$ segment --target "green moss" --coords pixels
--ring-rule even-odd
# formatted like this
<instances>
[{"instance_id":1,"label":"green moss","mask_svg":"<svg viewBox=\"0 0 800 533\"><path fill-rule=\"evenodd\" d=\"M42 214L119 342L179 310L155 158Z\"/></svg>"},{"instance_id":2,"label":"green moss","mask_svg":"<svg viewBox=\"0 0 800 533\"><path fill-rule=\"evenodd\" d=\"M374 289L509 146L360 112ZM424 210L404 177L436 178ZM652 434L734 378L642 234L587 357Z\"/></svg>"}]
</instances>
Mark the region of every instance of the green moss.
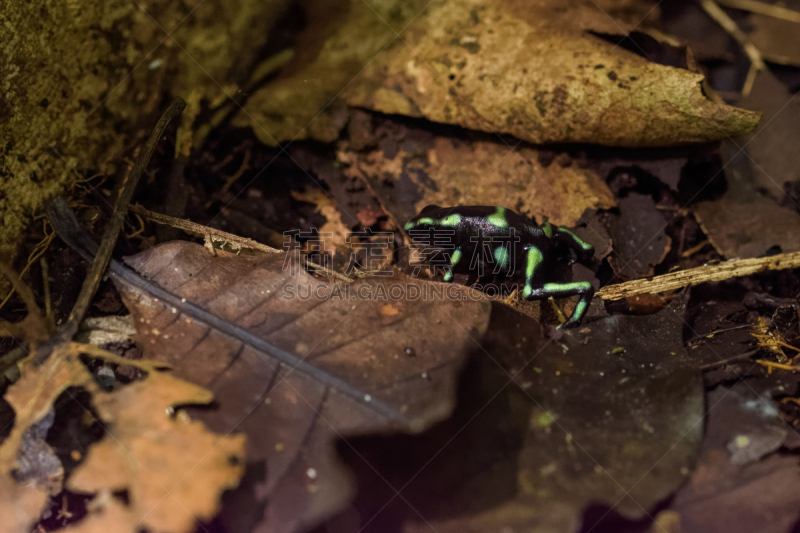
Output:
<instances>
[{"instance_id":1,"label":"green moss","mask_svg":"<svg viewBox=\"0 0 800 533\"><path fill-rule=\"evenodd\" d=\"M164 0L148 1L146 13L127 0L82 0L74 2L47 0L40 2L12 2L3 7L3 30L0 34L0 118L0 220L0 252L12 252L31 217L50 196L74 190L78 181L96 173L113 174L122 161L123 153L141 133L136 128L149 128L167 96L197 91L207 101L218 97L222 93L235 94L237 87L231 83L237 70L247 69L240 58L245 50L265 42L270 28L288 2L284 1L235 0L227 3L202 3L193 11L181 3ZM168 30L179 46L165 44Z\"/></svg>"}]
</instances>

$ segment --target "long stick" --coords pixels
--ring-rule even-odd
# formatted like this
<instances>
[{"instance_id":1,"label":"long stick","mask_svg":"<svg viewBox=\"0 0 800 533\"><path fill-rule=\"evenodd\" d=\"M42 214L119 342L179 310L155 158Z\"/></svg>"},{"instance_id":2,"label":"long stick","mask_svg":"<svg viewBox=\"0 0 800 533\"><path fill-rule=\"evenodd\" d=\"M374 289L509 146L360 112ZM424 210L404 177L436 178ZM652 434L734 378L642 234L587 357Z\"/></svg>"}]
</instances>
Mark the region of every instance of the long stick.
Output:
<instances>
[{"instance_id":1,"label":"long stick","mask_svg":"<svg viewBox=\"0 0 800 533\"><path fill-rule=\"evenodd\" d=\"M760 258L744 259L739 259L666 274L647 279L641 279L603 287L595 295L606 300L618 300L637 295L659 293L711 281L721 281L735 277L744 276L767 270L779 270L800 267L800 251Z\"/></svg>"}]
</instances>

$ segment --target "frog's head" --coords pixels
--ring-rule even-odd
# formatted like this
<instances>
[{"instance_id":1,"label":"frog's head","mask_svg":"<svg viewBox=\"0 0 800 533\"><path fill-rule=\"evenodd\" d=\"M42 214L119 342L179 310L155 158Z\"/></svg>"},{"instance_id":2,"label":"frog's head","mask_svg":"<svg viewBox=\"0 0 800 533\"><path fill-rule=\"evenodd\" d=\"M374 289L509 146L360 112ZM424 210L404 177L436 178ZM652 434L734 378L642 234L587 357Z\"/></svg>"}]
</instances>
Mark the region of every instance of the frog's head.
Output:
<instances>
[{"instance_id":1,"label":"frog's head","mask_svg":"<svg viewBox=\"0 0 800 533\"><path fill-rule=\"evenodd\" d=\"M420 224L430 223L437 218L442 209L440 206L431 204L425 207L414 217L407 222L404 227L405 230L409 230Z\"/></svg>"}]
</instances>

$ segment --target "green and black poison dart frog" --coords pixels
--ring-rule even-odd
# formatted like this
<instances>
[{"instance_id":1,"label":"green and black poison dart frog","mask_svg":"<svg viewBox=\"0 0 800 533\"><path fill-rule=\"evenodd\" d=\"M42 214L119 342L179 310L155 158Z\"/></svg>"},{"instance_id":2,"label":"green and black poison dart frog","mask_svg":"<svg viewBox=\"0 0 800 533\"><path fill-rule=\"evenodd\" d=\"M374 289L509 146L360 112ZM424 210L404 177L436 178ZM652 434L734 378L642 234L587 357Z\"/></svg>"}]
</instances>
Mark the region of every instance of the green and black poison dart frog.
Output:
<instances>
[{"instance_id":1,"label":"green and black poison dart frog","mask_svg":"<svg viewBox=\"0 0 800 533\"><path fill-rule=\"evenodd\" d=\"M556 258L568 258L585 264L591 262L595 249L567 229L547 222L539 226L529 219L504 207L474 206L444 207L429 204L404 226L413 240L424 243L442 252L439 262L428 260L430 264L445 266L444 281L452 281L454 272L467 273L475 276L476 271L493 264L495 274L501 273L511 277L524 271L523 297L530 300L579 295L580 299L572 316L561 327L578 327L595 292L590 282L556 283L547 281L553 278L547 270L557 262Z\"/></svg>"}]
</instances>

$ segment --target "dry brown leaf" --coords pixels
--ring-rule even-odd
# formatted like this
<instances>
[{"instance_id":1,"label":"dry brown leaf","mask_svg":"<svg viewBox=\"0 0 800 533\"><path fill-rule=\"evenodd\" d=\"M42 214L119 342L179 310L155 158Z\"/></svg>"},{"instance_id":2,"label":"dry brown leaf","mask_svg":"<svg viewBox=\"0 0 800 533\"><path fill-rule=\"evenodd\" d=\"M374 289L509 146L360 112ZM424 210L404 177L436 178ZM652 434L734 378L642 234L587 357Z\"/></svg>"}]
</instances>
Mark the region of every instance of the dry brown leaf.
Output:
<instances>
[{"instance_id":1,"label":"dry brown leaf","mask_svg":"<svg viewBox=\"0 0 800 533\"><path fill-rule=\"evenodd\" d=\"M431 8L423 20L410 26L403 36L405 43L393 47L367 66L360 79L349 87L344 96L349 104L387 113L396 113L479 130L506 133L534 143L561 142L584 142L624 146L659 146L714 140L748 133L756 127L760 114L711 102L701 92L702 75L681 69L659 65L588 34L586 30L614 33L624 31L591 0L553 1L503 0L495 3L484 0L455 0Z\"/></svg>"},{"instance_id":2,"label":"dry brown leaf","mask_svg":"<svg viewBox=\"0 0 800 533\"><path fill-rule=\"evenodd\" d=\"M774 75L769 71L758 74L750 94L739 103L743 108L757 110L764 113L762 126L749 138L738 141L737 145L746 149L756 185L779 202L784 199L784 189L787 182L800 181L800 152L796 149L800 141L800 106L793 93ZM798 205L790 202L790 207L800 209ZM800 36L800 25L798 25L796 35Z\"/></svg>"},{"instance_id":3,"label":"dry brown leaf","mask_svg":"<svg viewBox=\"0 0 800 533\"><path fill-rule=\"evenodd\" d=\"M424 436L389 439L363 439L347 457L354 465L372 464L381 477L362 466L359 480L363 488L355 507L363 514L362 531L402 531L406 533L524 532L529 533L620 531L620 527L596 527L601 514L586 509L610 508L627 519L642 520L686 481L703 437L704 403L703 383L698 365L682 345L687 292L658 314L643 317L617 316L591 321L551 343L538 324L501 305L493 304L491 324L481 344L484 350L462 379L464 394L454 416ZM388 487L404 487L401 499Z\"/></svg>"},{"instance_id":4,"label":"dry brown leaf","mask_svg":"<svg viewBox=\"0 0 800 533\"><path fill-rule=\"evenodd\" d=\"M566 154L554 158L552 153L547 161L528 145L517 146L515 150L493 136L475 133L465 138L463 132L455 132L434 134L420 126L406 125L392 118L376 116L373 120L374 130L362 120L354 121L363 127L358 131L350 131L351 142L341 144L336 157L349 166L344 173L363 179L401 226L426 205L503 205L539 220L544 216L557 225L574 226L586 210L606 209L615 206L614 198L605 182L591 169L581 167ZM379 148L357 152L358 138L378 139Z\"/></svg>"},{"instance_id":5,"label":"dry brown leaf","mask_svg":"<svg viewBox=\"0 0 800 533\"><path fill-rule=\"evenodd\" d=\"M728 189L724 196L718 200L702 202L694 207L694 214L711 243L720 254L730 259L760 257L776 246L786 253L800 250L800 214L793 209L779 205L774 198L762 193L756 177L758 167L747 154L739 151L739 145L725 140L722 144L722 159L727 162L724 169L728 184Z\"/></svg>"},{"instance_id":6,"label":"dry brown leaf","mask_svg":"<svg viewBox=\"0 0 800 533\"><path fill-rule=\"evenodd\" d=\"M86 350L92 355L101 355L107 361L122 365L133 365L149 372L147 378L132 383L114 392L94 392L93 403L101 419L106 422L106 437L90 448L84 462L79 465L67 481L68 489L79 492L94 492L127 490L130 502L131 527L139 525L158 531L187 532L195 530L197 519L210 519L218 512L220 495L223 491L237 486L244 469L245 435L223 436L208 432L200 421L192 421L183 410L172 418L173 408L181 405L206 404L213 400L212 392L155 369L157 365L150 362L132 362L126 359L103 354L96 349ZM107 526L119 527L109 514Z\"/></svg>"},{"instance_id":7,"label":"dry brown leaf","mask_svg":"<svg viewBox=\"0 0 800 533\"><path fill-rule=\"evenodd\" d=\"M47 492L35 488L29 485L21 485L14 480L12 472L18 468L18 454L25 435L29 428L47 415L58 396L71 386L86 384L90 388L94 383L91 375L77 358L78 353L69 344L63 344L56 347L51 355L41 366L28 359L20 364L21 378L7 389L4 397L14 410L15 414L14 425L9 435L0 446L0 509L3 514L3 524L8 532L28 532L32 526L39 518L49 499Z\"/></svg>"},{"instance_id":8,"label":"dry brown leaf","mask_svg":"<svg viewBox=\"0 0 800 533\"><path fill-rule=\"evenodd\" d=\"M619 201L620 215L611 217L607 223L614 246L609 262L617 275L623 279L635 279L653 274L653 268L662 261L670 249L670 239L664 231L668 220L656 207L655 203L650 197L636 193L630 193Z\"/></svg>"},{"instance_id":9,"label":"dry brown leaf","mask_svg":"<svg viewBox=\"0 0 800 533\"><path fill-rule=\"evenodd\" d=\"M259 523L264 531L300 531L343 509L355 490L335 451L334 442L352 435L396 430L418 432L445 418L453 409L459 370L488 325L489 304L469 301L466 287L428 282L395 274L393 278L365 278L339 289L339 297L334 296L334 287L309 275L291 255L273 254L259 257L212 254L197 244L178 241L162 245L125 260L145 279L120 266L112 266L113 276L137 324L139 341L149 356L169 363L177 375L213 390L217 407L198 414L218 432L242 431L248 435L248 469L242 486L234 493L221 518L229 530L240 531ZM450 298L396 298L390 288L395 285L421 290L446 289ZM360 297L368 291L374 298Z\"/></svg>"},{"instance_id":10,"label":"dry brown leaf","mask_svg":"<svg viewBox=\"0 0 800 533\"><path fill-rule=\"evenodd\" d=\"M0 512L3 518L2 529L5 533L29 533L32 526L38 519L49 499L48 494L29 486L18 485L8 474L0 474Z\"/></svg>"},{"instance_id":11,"label":"dry brown leaf","mask_svg":"<svg viewBox=\"0 0 800 533\"><path fill-rule=\"evenodd\" d=\"M216 514L220 492L236 486L243 471L244 436L227 437L208 433L200 422L193 422L184 414L172 419L169 414L173 406L211 402L211 392L157 370L159 363L133 361L116 356L93 346L74 343L57 345L43 365L27 359L22 365L20 380L9 388L5 397L16 413L14 428L0 449L0 489L6 495L2 501L16 502L19 527L26 531L39 516L47 500L47 495L15 484L10 475L17 463L17 451L25 431L49 412L56 399L69 387L81 387L93 394L93 404L106 427L107 435L102 441L92 446L84 462L79 465L67 482L71 490L87 492L126 490L129 496L128 521L120 525L118 515L101 513L95 517L108 530L132 529L138 524L162 531L193 531L197 518L208 519ZM86 353L116 364L134 366L148 372L148 376L115 392L101 392L94 378L77 356Z\"/></svg>"},{"instance_id":12,"label":"dry brown leaf","mask_svg":"<svg viewBox=\"0 0 800 533\"><path fill-rule=\"evenodd\" d=\"M789 21L755 13L751 13L750 20L754 30L748 35L751 41L759 50L766 60L785 65L800 66L800 24L794 21Z\"/></svg>"},{"instance_id":13,"label":"dry brown leaf","mask_svg":"<svg viewBox=\"0 0 800 533\"><path fill-rule=\"evenodd\" d=\"M46 415L59 395L72 386L84 386L93 391L94 385L92 376L78 359L78 353L72 344L63 344L56 346L49 358L41 366L27 359L20 365L21 379L9 387L4 397L15 411L15 420L11 433L0 448L0 474L10 474L17 466L17 454L24 435L28 428Z\"/></svg>"}]
</instances>

